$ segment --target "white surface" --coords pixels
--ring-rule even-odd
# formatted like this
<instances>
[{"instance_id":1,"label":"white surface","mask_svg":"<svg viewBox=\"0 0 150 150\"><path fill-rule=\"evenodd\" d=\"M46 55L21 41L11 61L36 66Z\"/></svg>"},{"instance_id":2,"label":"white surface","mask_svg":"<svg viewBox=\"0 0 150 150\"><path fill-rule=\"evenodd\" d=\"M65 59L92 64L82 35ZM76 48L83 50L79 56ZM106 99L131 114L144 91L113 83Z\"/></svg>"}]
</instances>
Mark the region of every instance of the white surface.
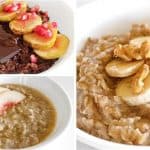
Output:
<instances>
[{"instance_id":1,"label":"white surface","mask_svg":"<svg viewBox=\"0 0 150 150\"><path fill-rule=\"evenodd\" d=\"M74 105L73 94L73 78L69 77L64 78L62 77L52 78L58 82L56 83L60 84L60 86L56 84L52 81L54 80L49 80L48 78L36 77L1 77L0 80L0 84L7 83L18 83L30 86L39 90L46 95L51 98L51 100L55 106L57 111L57 125L55 130L52 135L49 136L45 141L38 145L25 149L28 150L48 150L52 149L56 150L65 149L70 149L75 150L74 148L75 146L74 141L75 143L75 138L74 125L73 118L71 118L72 120L69 119L72 115L70 106L69 101L71 102L72 106ZM68 99L66 94L63 92L62 88L69 93L70 100ZM69 121L69 126L68 123L68 119Z\"/></svg>"},{"instance_id":2,"label":"white surface","mask_svg":"<svg viewBox=\"0 0 150 150\"><path fill-rule=\"evenodd\" d=\"M79 7L77 14L77 20L76 24L77 28L77 32L76 35L78 35L77 42L77 49L80 50L80 49L83 45L84 41L90 36L91 37L100 37L101 35L115 33L123 33L129 31L130 28L133 23L146 23L150 24L150 1L148 0L128 0L124 1L118 0L98 0L96 1L82 6L84 7ZM77 150L93 150L97 149L102 150L127 150L125 149L132 150L136 149L139 150L148 150L149 148L150 147L130 146L119 144L114 143L99 139L93 136L91 136L79 130L77 130L78 139L82 142L96 148L94 148L92 148L80 143L77 144ZM82 30L82 35L81 33Z\"/></svg>"},{"instance_id":3,"label":"white surface","mask_svg":"<svg viewBox=\"0 0 150 150\"><path fill-rule=\"evenodd\" d=\"M73 75L74 71L74 66L73 68L74 62L74 40L74 16L73 12L74 12L73 6L75 6L74 4L74 0L70 0L70 3L69 0L35 0L37 1L31 0L27 0L28 3L32 6L36 5L40 5L41 9L44 11L48 11L50 18L51 21L56 21L58 24L58 30L63 34L67 35L67 36L70 40L69 48L68 49L66 54L61 58L48 70L42 73L43 74L47 75L48 74L52 76L66 75L69 76Z\"/></svg>"}]
</instances>

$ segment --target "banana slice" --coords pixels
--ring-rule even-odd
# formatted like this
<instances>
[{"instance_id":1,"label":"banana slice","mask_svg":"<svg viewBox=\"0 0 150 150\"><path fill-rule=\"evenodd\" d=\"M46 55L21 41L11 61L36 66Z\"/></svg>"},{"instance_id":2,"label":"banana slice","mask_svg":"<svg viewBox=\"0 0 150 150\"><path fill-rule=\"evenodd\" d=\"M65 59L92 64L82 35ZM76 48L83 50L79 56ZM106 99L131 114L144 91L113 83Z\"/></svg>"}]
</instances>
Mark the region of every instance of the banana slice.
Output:
<instances>
[{"instance_id":1,"label":"banana slice","mask_svg":"<svg viewBox=\"0 0 150 150\"><path fill-rule=\"evenodd\" d=\"M109 76L114 77L127 77L134 74L135 73L136 73L139 68L143 65L144 61L140 60L142 61L139 61L127 62L120 60L112 60L111 62L106 65L105 69Z\"/></svg>"},{"instance_id":2,"label":"banana slice","mask_svg":"<svg viewBox=\"0 0 150 150\"><path fill-rule=\"evenodd\" d=\"M130 105L133 106L149 103L150 101L150 73L144 81L144 86L143 90L140 94L136 94L132 92L132 86L131 81L132 83L132 77L127 78L122 80L117 86L116 90L116 94L117 96L121 96L124 101Z\"/></svg>"},{"instance_id":3,"label":"banana slice","mask_svg":"<svg viewBox=\"0 0 150 150\"><path fill-rule=\"evenodd\" d=\"M150 36L141 36L143 37L138 37L134 39L131 40L130 43L131 44L140 48L142 44L142 43L147 42L149 42L150 44Z\"/></svg>"},{"instance_id":4,"label":"banana slice","mask_svg":"<svg viewBox=\"0 0 150 150\"><path fill-rule=\"evenodd\" d=\"M16 34L22 35L20 34L26 34L32 32L34 28L38 25L41 25L42 24L42 20L40 16L33 13L22 13L24 14L20 14L15 20L11 21L9 25L11 30Z\"/></svg>"},{"instance_id":5,"label":"banana slice","mask_svg":"<svg viewBox=\"0 0 150 150\"><path fill-rule=\"evenodd\" d=\"M58 34L56 41L53 47L47 50L34 50L34 51L36 54L44 59L53 59L58 58L62 56L66 53L69 43L69 39L64 35L60 34Z\"/></svg>"},{"instance_id":6,"label":"banana slice","mask_svg":"<svg viewBox=\"0 0 150 150\"><path fill-rule=\"evenodd\" d=\"M44 25L41 25L41 26L41 30L39 26L39 31L41 35L38 35L36 32L30 33L23 36L24 40L30 44L33 49L44 50L50 49L50 48L54 46L56 40L57 34L57 28L51 26L51 25L48 27L50 31L52 36L47 38L48 37L44 37L45 36L44 33L47 33L45 32L47 31L42 29L43 28L42 26ZM44 35L43 37L42 35L42 34ZM44 32L42 33L40 32Z\"/></svg>"},{"instance_id":7,"label":"banana slice","mask_svg":"<svg viewBox=\"0 0 150 150\"><path fill-rule=\"evenodd\" d=\"M19 13L25 12L27 9L27 4L24 2L13 3L13 1L9 0L11 1L6 1L5 3L1 5L0 10L0 21L4 22L8 22L14 19L18 14Z\"/></svg>"}]
</instances>

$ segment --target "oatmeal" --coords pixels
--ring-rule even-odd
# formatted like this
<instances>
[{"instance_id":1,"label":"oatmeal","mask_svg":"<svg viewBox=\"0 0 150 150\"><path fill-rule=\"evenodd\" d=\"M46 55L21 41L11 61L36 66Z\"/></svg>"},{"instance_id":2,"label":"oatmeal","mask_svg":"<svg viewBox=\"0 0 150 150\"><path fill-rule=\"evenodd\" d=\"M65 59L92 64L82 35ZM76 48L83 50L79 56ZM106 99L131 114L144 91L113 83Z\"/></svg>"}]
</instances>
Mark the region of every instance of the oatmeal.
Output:
<instances>
[{"instance_id":1,"label":"oatmeal","mask_svg":"<svg viewBox=\"0 0 150 150\"><path fill-rule=\"evenodd\" d=\"M13 84L7 84L5 85L1 85L0 92L0 99L1 97L0 108L0 148L23 148L31 146L38 144L45 139L48 135L52 133L55 127L56 121L56 111L53 105L45 95L36 90L26 86ZM14 93L11 92L16 92ZM11 97L12 99L9 98Z\"/></svg>"},{"instance_id":2,"label":"oatmeal","mask_svg":"<svg viewBox=\"0 0 150 150\"><path fill-rule=\"evenodd\" d=\"M83 49L79 53L77 60L77 98L78 102L77 107L77 127L97 137L112 141L126 144L143 145L150 145L150 119L149 115L150 111L150 74L149 70L150 60L149 62L150 54L150 27L147 25L136 25L138 24L132 26L132 28L129 33L121 35L111 35L105 36L99 39L93 39L89 38L86 43Z\"/></svg>"}]
</instances>

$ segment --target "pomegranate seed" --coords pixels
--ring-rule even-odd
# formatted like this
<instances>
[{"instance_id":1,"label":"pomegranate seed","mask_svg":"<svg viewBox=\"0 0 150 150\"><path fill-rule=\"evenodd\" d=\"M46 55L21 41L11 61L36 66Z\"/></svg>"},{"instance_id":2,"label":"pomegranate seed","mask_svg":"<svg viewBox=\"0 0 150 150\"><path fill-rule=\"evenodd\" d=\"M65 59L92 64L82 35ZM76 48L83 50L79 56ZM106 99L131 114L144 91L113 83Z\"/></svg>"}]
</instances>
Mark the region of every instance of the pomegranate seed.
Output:
<instances>
[{"instance_id":1,"label":"pomegranate seed","mask_svg":"<svg viewBox=\"0 0 150 150\"><path fill-rule=\"evenodd\" d=\"M58 26L57 22L53 22L51 23L53 28L57 28Z\"/></svg>"},{"instance_id":2,"label":"pomegranate seed","mask_svg":"<svg viewBox=\"0 0 150 150\"><path fill-rule=\"evenodd\" d=\"M36 26L36 28L34 30L34 32L43 37L48 38L52 37L52 33L50 29L46 28L45 29L45 25L40 25Z\"/></svg>"},{"instance_id":3,"label":"pomegranate seed","mask_svg":"<svg viewBox=\"0 0 150 150\"><path fill-rule=\"evenodd\" d=\"M20 9L21 7L21 3L11 3L13 4L9 4L5 6L4 5L3 11L8 12L14 12Z\"/></svg>"},{"instance_id":4,"label":"pomegranate seed","mask_svg":"<svg viewBox=\"0 0 150 150\"><path fill-rule=\"evenodd\" d=\"M45 29L48 29L48 23L44 23L43 26Z\"/></svg>"},{"instance_id":5,"label":"pomegranate seed","mask_svg":"<svg viewBox=\"0 0 150 150\"><path fill-rule=\"evenodd\" d=\"M30 57L31 63L37 63L37 58L33 53Z\"/></svg>"},{"instance_id":6,"label":"pomegranate seed","mask_svg":"<svg viewBox=\"0 0 150 150\"><path fill-rule=\"evenodd\" d=\"M32 7L30 11L33 12L39 12L40 11L40 7L41 6L37 5L33 7Z\"/></svg>"}]
</instances>

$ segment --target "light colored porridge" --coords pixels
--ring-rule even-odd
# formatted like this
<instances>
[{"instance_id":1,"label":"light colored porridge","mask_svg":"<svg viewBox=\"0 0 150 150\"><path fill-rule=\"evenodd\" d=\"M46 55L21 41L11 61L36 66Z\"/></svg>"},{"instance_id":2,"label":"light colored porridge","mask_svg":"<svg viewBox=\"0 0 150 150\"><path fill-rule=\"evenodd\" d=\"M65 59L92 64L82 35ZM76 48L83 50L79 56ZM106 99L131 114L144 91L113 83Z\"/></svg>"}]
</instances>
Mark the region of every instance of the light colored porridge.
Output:
<instances>
[{"instance_id":1,"label":"light colored porridge","mask_svg":"<svg viewBox=\"0 0 150 150\"><path fill-rule=\"evenodd\" d=\"M39 143L45 139L50 133L52 133L55 127L56 121L56 111L53 105L47 97L40 92L36 90L26 86L13 84L7 84L5 85L1 85L0 92L0 97L1 101L3 100L3 104L2 101L0 104L1 115L0 113L0 148L23 148L35 145ZM12 100L16 98L23 98L16 102ZM7 90L9 94L6 94ZM9 98L9 97L11 97L11 102ZM16 94L13 93L15 90Z\"/></svg>"},{"instance_id":2,"label":"light colored porridge","mask_svg":"<svg viewBox=\"0 0 150 150\"><path fill-rule=\"evenodd\" d=\"M150 73L149 69L150 61L150 27L144 24L140 25L134 24L132 28L129 33L122 35L111 35L105 36L99 39L93 39L89 38L86 43L83 49L79 53L77 60L77 98L78 102L77 111L77 127L97 137L116 142L128 144L141 145L150 145L150 81Z\"/></svg>"}]
</instances>

